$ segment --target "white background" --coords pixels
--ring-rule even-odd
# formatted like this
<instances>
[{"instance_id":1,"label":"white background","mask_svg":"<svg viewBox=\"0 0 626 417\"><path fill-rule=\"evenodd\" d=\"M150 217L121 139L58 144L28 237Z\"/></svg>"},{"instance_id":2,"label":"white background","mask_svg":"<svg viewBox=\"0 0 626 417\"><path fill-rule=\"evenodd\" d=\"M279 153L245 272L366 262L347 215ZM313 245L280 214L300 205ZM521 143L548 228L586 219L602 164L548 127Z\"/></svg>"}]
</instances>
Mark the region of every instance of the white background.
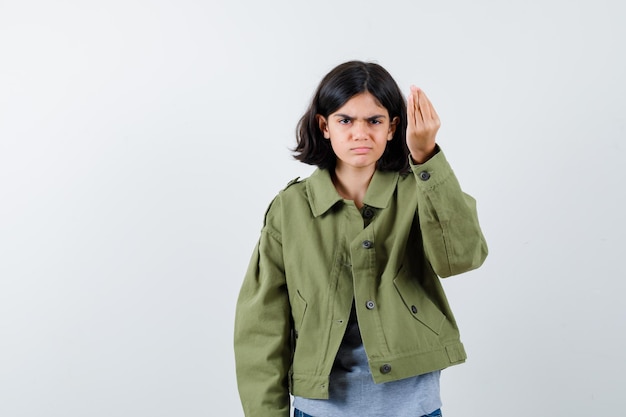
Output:
<instances>
[{"instance_id":1,"label":"white background","mask_svg":"<svg viewBox=\"0 0 626 417\"><path fill-rule=\"evenodd\" d=\"M295 126L322 76L337 64L350 59L375 60L389 70L407 94L411 82L425 89L444 122L437 138L466 191L477 198L481 221L491 254L482 269L444 281L460 325L470 360L443 373L444 412L447 417L552 415L557 416L619 415L625 409L626 339L624 181L626 12L621 1L369 1L214 1L168 0L48 1L0 0L0 416L37 416L242 416L235 382L232 335L235 300L269 200L292 178L309 174L313 169L291 159Z\"/></svg>"}]
</instances>

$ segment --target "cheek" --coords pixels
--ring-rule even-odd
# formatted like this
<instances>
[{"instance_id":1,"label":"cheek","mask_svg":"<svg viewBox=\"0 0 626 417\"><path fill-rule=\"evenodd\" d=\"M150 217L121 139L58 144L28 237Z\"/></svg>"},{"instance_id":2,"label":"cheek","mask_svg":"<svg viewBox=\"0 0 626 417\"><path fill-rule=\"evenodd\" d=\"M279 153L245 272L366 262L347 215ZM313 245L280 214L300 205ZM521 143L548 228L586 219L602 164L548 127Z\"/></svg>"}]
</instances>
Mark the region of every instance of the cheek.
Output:
<instances>
[{"instance_id":1,"label":"cheek","mask_svg":"<svg viewBox=\"0 0 626 417\"><path fill-rule=\"evenodd\" d=\"M335 139L330 139L332 140L329 140L331 147L332 151L336 154L341 152L341 148L340 146Z\"/></svg>"}]
</instances>

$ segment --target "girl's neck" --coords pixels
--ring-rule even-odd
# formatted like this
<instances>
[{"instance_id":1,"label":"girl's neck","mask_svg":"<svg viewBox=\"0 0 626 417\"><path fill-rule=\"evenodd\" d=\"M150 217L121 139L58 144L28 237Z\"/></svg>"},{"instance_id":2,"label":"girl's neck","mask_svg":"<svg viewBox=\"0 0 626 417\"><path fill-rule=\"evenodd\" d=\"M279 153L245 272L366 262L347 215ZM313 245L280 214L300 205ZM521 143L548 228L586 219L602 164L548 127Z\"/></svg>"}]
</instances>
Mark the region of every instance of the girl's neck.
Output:
<instances>
[{"instance_id":1,"label":"girl's neck","mask_svg":"<svg viewBox=\"0 0 626 417\"><path fill-rule=\"evenodd\" d=\"M337 167L332 176L333 183L337 191L341 197L347 200L352 200L359 209L363 206L363 201L369 185L375 171L375 168L371 169L341 169Z\"/></svg>"}]
</instances>

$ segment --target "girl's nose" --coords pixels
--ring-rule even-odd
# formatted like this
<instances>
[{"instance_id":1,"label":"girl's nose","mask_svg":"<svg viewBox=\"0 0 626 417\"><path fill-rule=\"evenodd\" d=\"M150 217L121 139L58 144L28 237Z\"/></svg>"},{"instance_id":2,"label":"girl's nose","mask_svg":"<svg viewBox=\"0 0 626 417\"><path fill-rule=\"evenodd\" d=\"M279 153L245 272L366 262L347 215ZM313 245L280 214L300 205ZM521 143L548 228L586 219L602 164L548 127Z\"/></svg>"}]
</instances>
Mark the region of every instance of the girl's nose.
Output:
<instances>
[{"instance_id":1,"label":"girl's nose","mask_svg":"<svg viewBox=\"0 0 626 417\"><path fill-rule=\"evenodd\" d=\"M368 129L367 122L361 121L356 123L355 122L353 129L353 137L356 139L363 139L367 138L368 134Z\"/></svg>"}]
</instances>

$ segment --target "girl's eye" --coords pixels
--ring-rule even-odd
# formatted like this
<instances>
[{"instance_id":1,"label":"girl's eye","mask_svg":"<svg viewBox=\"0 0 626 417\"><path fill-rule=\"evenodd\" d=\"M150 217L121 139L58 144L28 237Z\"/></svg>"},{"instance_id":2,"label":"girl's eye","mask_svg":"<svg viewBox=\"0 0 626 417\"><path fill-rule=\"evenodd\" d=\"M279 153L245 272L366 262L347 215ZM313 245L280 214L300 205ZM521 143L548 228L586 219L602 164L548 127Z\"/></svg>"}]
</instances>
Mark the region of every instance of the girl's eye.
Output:
<instances>
[{"instance_id":1,"label":"girl's eye","mask_svg":"<svg viewBox=\"0 0 626 417\"><path fill-rule=\"evenodd\" d=\"M345 119L340 119L339 122L341 124L348 124L352 121L350 119L344 118Z\"/></svg>"},{"instance_id":2,"label":"girl's eye","mask_svg":"<svg viewBox=\"0 0 626 417\"><path fill-rule=\"evenodd\" d=\"M383 123L378 119L372 119L371 118L370 123L377 125Z\"/></svg>"}]
</instances>

